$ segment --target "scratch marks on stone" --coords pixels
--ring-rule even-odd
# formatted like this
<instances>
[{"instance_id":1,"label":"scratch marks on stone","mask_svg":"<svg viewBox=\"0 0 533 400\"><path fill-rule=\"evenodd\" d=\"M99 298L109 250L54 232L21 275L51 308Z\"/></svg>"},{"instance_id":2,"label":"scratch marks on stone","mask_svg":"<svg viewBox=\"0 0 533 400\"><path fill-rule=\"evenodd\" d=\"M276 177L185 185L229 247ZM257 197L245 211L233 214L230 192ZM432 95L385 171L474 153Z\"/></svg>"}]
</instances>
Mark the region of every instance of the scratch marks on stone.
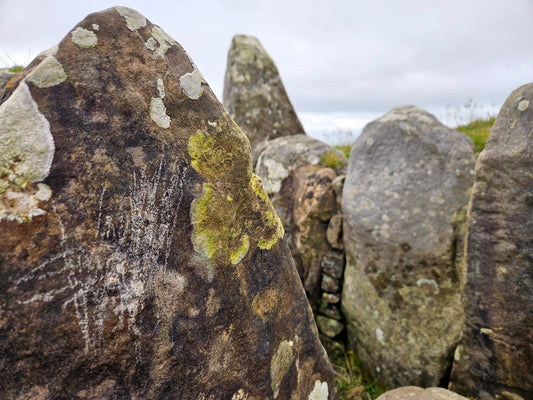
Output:
<instances>
[{"instance_id":1,"label":"scratch marks on stone","mask_svg":"<svg viewBox=\"0 0 533 400\"><path fill-rule=\"evenodd\" d=\"M183 202L186 177L189 167L178 165L171 166L163 172L163 161L151 175L144 170L134 172L131 187L118 210L110 211L110 204L116 204L111 198L109 187L103 186L98 199L98 215L95 242L87 243L69 233L59 215L55 213L61 228L60 251L14 283L17 287L27 288L27 296L18 302L24 305L36 302L61 302L64 312L72 306L87 352L102 345L104 340L104 323L112 317L118 320L112 330L127 329L135 337L139 338L141 334L137 320L145 305L146 300L155 296L157 305L164 306L157 301L157 285L164 281L176 293L182 293L187 284L185 277L167 267L174 235L177 212ZM45 288L36 294L34 287Z\"/></svg>"}]
</instances>

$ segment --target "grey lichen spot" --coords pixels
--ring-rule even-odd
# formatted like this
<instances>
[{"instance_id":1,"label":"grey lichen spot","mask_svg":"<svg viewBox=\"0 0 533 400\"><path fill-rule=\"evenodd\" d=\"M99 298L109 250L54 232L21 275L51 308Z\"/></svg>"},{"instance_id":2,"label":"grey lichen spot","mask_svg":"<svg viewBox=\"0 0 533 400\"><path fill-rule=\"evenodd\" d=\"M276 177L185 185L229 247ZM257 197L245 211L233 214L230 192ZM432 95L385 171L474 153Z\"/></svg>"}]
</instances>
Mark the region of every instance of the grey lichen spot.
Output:
<instances>
[{"instance_id":1,"label":"grey lichen spot","mask_svg":"<svg viewBox=\"0 0 533 400\"><path fill-rule=\"evenodd\" d=\"M380 342L384 342L384 334L382 330L379 327L375 329L376 339Z\"/></svg>"},{"instance_id":2,"label":"grey lichen spot","mask_svg":"<svg viewBox=\"0 0 533 400\"><path fill-rule=\"evenodd\" d=\"M197 99L202 96L203 92L203 84L206 83L203 77L196 67L194 65L194 69L191 73L187 73L180 77L179 82L182 89L190 99Z\"/></svg>"},{"instance_id":3,"label":"grey lichen spot","mask_svg":"<svg viewBox=\"0 0 533 400\"><path fill-rule=\"evenodd\" d=\"M93 31L99 31L99 25L97 24L92 24Z\"/></svg>"},{"instance_id":4,"label":"grey lichen spot","mask_svg":"<svg viewBox=\"0 0 533 400\"><path fill-rule=\"evenodd\" d=\"M166 107L163 102L163 98L165 97L165 90L163 81L160 77L157 81L157 88L159 93L159 97L152 98L150 108L150 115L153 120L157 123L157 125L165 129L170 127L170 123L171 119L166 113Z\"/></svg>"},{"instance_id":5,"label":"grey lichen spot","mask_svg":"<svg viewBox=\"0 0 533 400\"><path fill-rule=\"evenodd\" d=\"M154 56L159 57L164 57L168 50L172 46L178 43L162 29L155 25L152 29L152 35L155 40L159 45L159 47L155 46L154 52ZM153 42L151 42L151 46L153 46ZM147 43L150 41L148 39Z\"/></svg>"},{"instance_id":6,"label":"grey lichen spot","mask_svg":"<svg viewBox=\"0 0 533 400\"><path fill-rule=\"evenodd\" d=\"M31 72L27 79L28 81L41 88L45 88L57 85L65 81L68 77L63 68L61 64L53 55L49 55Z\"/></svg>"},{"instance_id":7,"label":"grey lichen spot","mask_svg":"<svg viewBox=\"0 0 533 400\"><path fill-rule=\"evenodd\" d=\"M150 37L145 44L145 47L152 51L156 50L157 46L157 41L152 37Z\"/></svg>"},{"instance_id":8,"label":"grey lichen spot","mask_svg":"<svg viewBox=\"0 0 533 400\"><path fill-rule=\"evenodd\" d=\"M39 112L37 104L33 99L26 83L22 82L9 99L0 106L0 167L13 163L12 169L14 174L32 182L39 182L48 176L55 150L54 141L50 129L50 125L46 118Z\"/></svg>"},{"instance_id":9,"label":"grey lichen spot","mask_svg":"<svg viewBox=\"0 0 533 400\"><path fill-rule=\"evenodd\" d=\"M150 108L150 114L151 118L155 121L157 125L165 129L170 127L170 117L166 113L166 108L163 102L162 98L156 97L158 98L152 98Z\"/></svg>"},{"instance_id":10,"label":"grey lichen spot","mask_svg":"<svg viewBox=\"0 0 533 400\"><path fill-rule=\"evenodd\" d=\"M264 164L267 169L267 177L263 180L263 184L265 191L269 194L277 193L280 191L281 187L282 180L289 176L289 171L280 163L272 159L265 159Z\"/></svg>"},{"instance_id":11,"label":"grey lichen spot","mask_svg":"<svg viewBox=\"0 0 533 400\"><path fill-rule=\"evenodd\" d=\"M525 111L529 106L529 100L523 100L518 103L518 110L521 112Z\"/></svg>"},{"instance_id":12,"label":"grey lichen spot","mask_svg":"<svg viewBox=\"0 0 533 400\"><path fill-rule=\"evenodd\" d=\"M115 9L125 20L127 26L130 31L134 31L142 27L145 27L147 23L146 19L143 15L132 9L127 7L116 6Z\"/></svg>"},{"instance_id":13,"label":"grey lichen spot","mask_svg":"<svg viewBox=\"0 0 533 400\"><path fill-rule=\"evenodd\" d=\"M272 358L270 371L271 379L271 388L273 392L275 398L277 398L282 381L285 376L289 370L294 358L293 351L294 342L292 341L283 340L280 344L277 351Z\"/></svg>"},{"instance_id":14,"label":"grey lichen spot","mask_svg":"<svg viewBox=\"0 0 533 400\"><path fill-rule=\"evenodd\" d=\"M95 33L84 28L78 27L72 33L71 41L77 45L82 48L89 48L94 47L98 44L98 39Z\"/></svg>"},{"instance_id":15,"label":"grey lichen spot","mask_svg":"<svg viewBox=\"0 0 533 400\"><path fill-rule=\"evenodd\" d=\"M165 96L165 92L164 83L162 79L160 77L157 81L157 88L159 93L159 97L162 98L166 97Z\"/></svg>"},{"instance_id":16,"label":"grey lichen spot","mask_svg":"<svg viewBox=\"0 0 533 400\"><path fill-rule=\"evenodd\" d=\"M433 288L433 294L438 295L440 291L438 283L435 280L431 279L419 279L416 283L418 287L428 286L432 286Z\"/></svg>"},{"instance_id":17,"label":"grey lichen spot","mask_svg":"<svg viewBox=\"0 0 533 400\"><path fill-rule=\"evenodd\" d=\"M328 386L327 382L322 382L316 379L315 384L315 385L308 397L308 400L327 400L329 396L329 393Z\"/></svg>"}]
</instances>

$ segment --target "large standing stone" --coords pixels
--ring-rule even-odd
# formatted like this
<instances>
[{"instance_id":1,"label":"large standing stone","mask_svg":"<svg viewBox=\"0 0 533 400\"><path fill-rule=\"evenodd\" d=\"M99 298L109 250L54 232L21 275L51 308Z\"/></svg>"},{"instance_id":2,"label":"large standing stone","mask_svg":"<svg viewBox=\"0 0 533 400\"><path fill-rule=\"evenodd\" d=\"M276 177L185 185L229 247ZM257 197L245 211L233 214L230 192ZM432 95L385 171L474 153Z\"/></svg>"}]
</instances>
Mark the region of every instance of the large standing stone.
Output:
<instances>
[{"instance_id":1,"label":"large standing stone","mask_svg":"<svg viewBox=\"0 0 533 400\"><path fill-rule=\"evenodd\" d=\"M249 141L227 114L181 46L165 32L132 9L117 7L89 15L62 40L58 47L36 59L9 88L0 93L0 383L0 399L55 398L112 399L333 399L333 377L277 216L257 176L251 170Z\"/></svg>"},{"instance_id":2,"label":"large standing stone","mask_svg":"<svg viewBox=\"0 0 533 400\"><path fill-rule=\"evenodd\" d=\"M503 106L496 120L484 150L477 159L472 197L470 204L465 278L466 320L461 341L456 352L450 387L454 391L485 400L497 398L533 398L533 82L513 91Z\"/></svg>"},{"instance_id":3,"label":"large standing stone","mask_svg":"<svg viewBox=\"0 0 533 400\"><path fill-rule=\"evenodd\" d=\"M365 365L381 380L391 385L437 386L446 373L461 330L463 312L460 295L459 262L462 251L462 229L472 181L475 156L471 139L442 125L431 115L413 106L402 106L395 109L367 125L352 147L342 199L344 243L347 258L342 304L348 325L349 341Z\"/></svg>"},{"instance_id":4,"label":"large standing stone","mask_svg":"<svg viewBox=\"0 0 533 400\"><path fill-rule=\"evenodd\" d=\"M285 89L276 66L271 58L254 36L236 35L233 39L229 50L224 84L223 103L232 117L242 129L249 139L253 149L261 142L279 137L304 133L304 130L293 108Z\"/></svg>"}]
</instances>

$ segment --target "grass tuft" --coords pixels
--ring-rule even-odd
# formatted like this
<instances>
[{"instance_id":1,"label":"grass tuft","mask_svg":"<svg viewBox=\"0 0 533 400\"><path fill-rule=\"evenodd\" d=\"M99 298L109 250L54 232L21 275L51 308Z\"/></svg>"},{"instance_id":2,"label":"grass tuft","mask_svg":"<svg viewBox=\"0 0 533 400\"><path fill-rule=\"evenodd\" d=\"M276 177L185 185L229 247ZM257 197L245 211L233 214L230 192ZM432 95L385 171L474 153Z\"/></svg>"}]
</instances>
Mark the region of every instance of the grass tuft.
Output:
<instances>
[{"instance_id":1,"label":"grass tuft","mask_svg":"<svg viewBox=\"0 0 533 400\"><path fill-rule=\"evenodd\" d=\"M328 151L321 157L320 161L323 166L328 167L334 169L334 170L343 165L343 161L339 158L339 156L336 152L332 151Z\"/></svg>"},{"instance_id":2,"label":"grass tuft","mask_svg":"<svg viewBox=\"0 0 533 400\"><path fill-rule=\"evenodd\" d=\"M342 356L331 360L335 373L335 380L337 391L337 400L374 400L389 389L385 386L377 383L363 367L360 361L354 352L349 351Z\"/></svg>"},{"instance_id":3,"label":"grass tuft","mask_svg":"<svg viewBox=\"0 0 533 400\"><path fill-rule=\"evenodd\" d=\"M14 66L8 69L9 72L17 73L21 72L24 68L23 66L17 65L15 66Z\"/></svg>"},{"instance_id":4,"label":"grass tuft","mask_svg":"<svg viewBox=\"0 0 533 400\"><path fill-rule=\"evenodd\" d=\"M485 146L488 137L495 121L494 117L484 120L480 119L473 121L466 125L458 126L456 129L468 136L473 140L475 147L476 153L476 157L482 151Z\"/></svg>"}]
</instances>

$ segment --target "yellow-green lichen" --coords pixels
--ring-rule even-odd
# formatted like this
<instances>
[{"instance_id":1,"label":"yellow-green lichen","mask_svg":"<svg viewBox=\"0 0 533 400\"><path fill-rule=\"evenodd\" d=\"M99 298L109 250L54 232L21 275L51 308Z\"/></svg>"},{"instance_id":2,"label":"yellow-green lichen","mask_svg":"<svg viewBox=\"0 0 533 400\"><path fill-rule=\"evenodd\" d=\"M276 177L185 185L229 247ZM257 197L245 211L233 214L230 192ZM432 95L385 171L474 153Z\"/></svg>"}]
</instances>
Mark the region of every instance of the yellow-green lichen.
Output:
<instances>
[{"instance_id":1,"label":"yellow-green lichen","mask_svg":"<svg viewBox=\"0 0 533 400\"><path fill-rule=\"evenodd\" d=\"M283 340L280 344L277 351L272 358L271 363L270 371L271 383L271 388L273 392L275 398L277 398L282 381L285 376L289 370L292 363L294 359L293 349L294 343L291 341Z\"/></svg>"},{"instance_id":2,"label":"yellow-green lichen","mask_svg":"<svg viewBox=\"0 0 533 400\"><path fill-rule=\"evenodd\" d=\"M249 143L232 121L221 118L214 124L209 124L206 132L199 130L189 138L188 150L193 168L205 177L202 194L193 201L191 208L191 218L193 225L193 242L195 250L211 259L224 263L238 264L254 246L264 249L270 249L283 235L283 227L261 185L260 178L253 174L251 170Z\"/></svg>"},{"instance_id":3,"label":"yellow-green lichen","mask_svg":"<svg viewBox=\"0 0 533 400\"><path fill-rule=\"evenodd\" d=\"M247 234L242 235L242 244L240 248L236 251L230 255L230 260L233 265L238 264L244 257L248 252L249 248L249 239Z\"/></svg>"}]
</instances>

